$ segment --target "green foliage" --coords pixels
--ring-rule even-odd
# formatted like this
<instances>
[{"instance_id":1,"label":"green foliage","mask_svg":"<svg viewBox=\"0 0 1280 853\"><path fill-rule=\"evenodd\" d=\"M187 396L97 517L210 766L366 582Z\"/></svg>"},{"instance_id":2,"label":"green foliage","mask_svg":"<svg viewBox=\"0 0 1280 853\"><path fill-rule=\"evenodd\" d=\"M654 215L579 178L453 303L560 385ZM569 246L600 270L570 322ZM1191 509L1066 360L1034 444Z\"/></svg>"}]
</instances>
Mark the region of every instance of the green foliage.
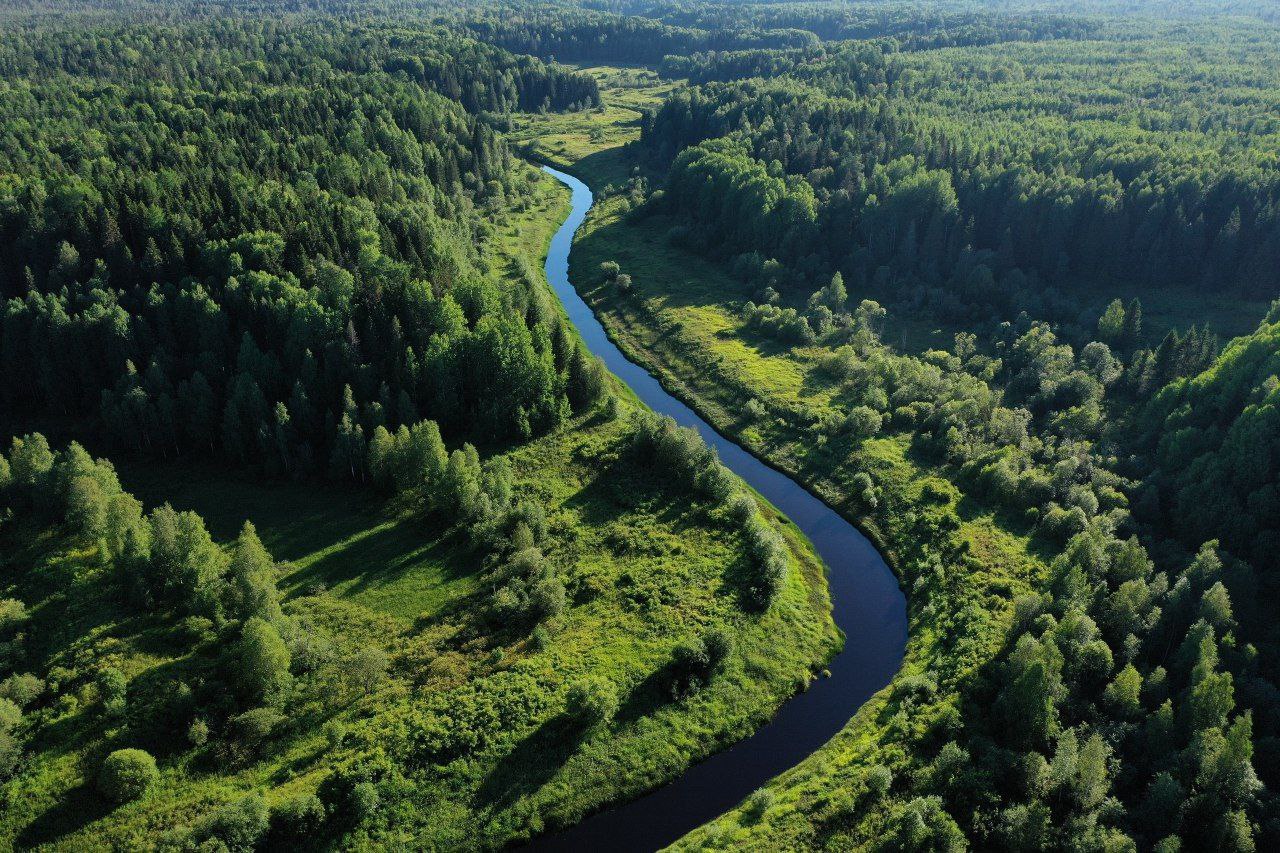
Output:
<instances>
[{"instance_id":1,"label":"green foliage","mask_svg":"<svg viewBox=\"0 0 1280 853\"><path fill-rule=\"evenodd\" d=\"M1247 848L1267 836L1269 794L1246 795L1247 807L1209 792L1198 770L1204 745L1224 743L1231 728L1255 727L1250 738L1261 754L1260 709L1275 685L1273 633L1253 601L1270 601L1272 547L1222 553L1211 542L1193 560L1180 552L1250 524L1265 526L1262 496L1222 503L1228 472L1256 468L1262 484L1271 454L1254 441L1254 465L1213 461L1234 418L1266 395L1268 345L1261 331L1236 387L1220 376L1216 395L1189 394L1214 373L1216 337L1206 329L1175 330L1149 347L1146 329L1160 322L1151 292L1258 294L1257 245L1219 257L1239 233L1234 207L1269 236L1274 183L1266 153L1275 122L1264 119L1273 49L1244 31L1216 20L1182 28L1148 22L1097 21L1102 42L1035 42L997 49L887 50L883 44L825 45L823 50L672 59L670 68L729 83L696 85L670 97L644 121L641 162L672 165L647 219L607 200L589 220L578 244L585 265L612 258L644 279L640 301L619 299L605 288L587 289L633 357L661 368L721 428L805 480L835 506L859 516L893 556L911 600L911 641L905 675L802 770L772 788L789 808L769 810L757 823L744 807L679 845L692 850L732 834L744 845ZM804 245L783 245L782 185L805 183L814 191L815 235ZM840 317L826 290L833 272L888 307L888 315ZM851 805L860 767L883 762L899 781L883 804ZM1148 92L1145 80L1169 81L1158 98L1121 115L1099 92ZM1175 379L1149 417L1139 415L1136 442L1119 425L1145 397ZM1185 230L1156 215L1190 201L1202 218ZM1187 50L1209 49L1195 83L1175 67ZM1209 481L1174 515L1177 479ZM763 174L782 183L759 201L740 187ZM1195 109L1203 120L1193 131L1168 120L1161 110ZM1183 175L1197 173L1200 187L1230 186L1225 196L1180 190ZM859 439L856 421L864 408L879 416L878 432ZM778 328L803 319L813 335L779 340ZM1266 760L1233 765L1243 778L1267 777ZM771 417L741 419L747 400L760 400ZM1088 224L1108 198L1106 237ZM953 349L930 349L941 321ZM1238 130L1248 137L1228 153L1217 146ZM1238 101L1238 76L1252 77L1249 95ZM1179 463L1148 465L1176 447ZM1226 49L1228 38L1249 42L1240 52Z\"/></svg>"},{"instance_id":2,"label":"green foliage","mask_svg":"<svg viewBox=\"0 0 1280 853\"><path fill-rule=\"evenodd\" d=\"M191 831L190 842L197 849L223 849L236 853L249 853L257 848L269 825L269 811L261 795L251 794L226 805L199 822Z\"/></svg>"},{"instance_id":3,"label":"green foliage","mask_svg":"<svg viewBox=\"0 0 1280 853\"><path fill-rule=\"evenodd\" d=\"M44 681L31 673L15 673L5 678L0 684L0 698L9 699L20 707L24 707L32 703L44 693L46 685Z\"/></svg>"},{"instance_id":4,"label":"green foliage","mask_svg":"<svg viewBox=\"0 0 1280 853\"><path fill-rule=\"evenodd\" d=\"M370 756L371 744L392 744L393 768L358 778L334 819L307 809L296 821L318 837L339 837L350 830L380 838L409 834L443 843L473 832L456 807L483 793L488 774L545 768L545 753L517 747L564 712L564 683L597 676L613 685L582 702L583 714L604 713L648 677L679 640L693 635L693 623L723 628L706 642L723 649L729 636L768 655L767 677L724 677L707 686L696 709L661 700L645 713L643 726L575 724L571 748L554 770L575 792L554 801L575 816L639 789L641 776L620 767L646 766L667 779L676 771L646 763L651 743L676 741L699 719L690 759L748 732L789 694L798 672L819 665L812 650L825 648L820 568L809 558L782 612L745 621L722 588L724 567L742 559L742 544L724 534L713 506L692 492L673 508L665 477L629 462L629 420L598 421L586 414L576 428L481 461L476 450L460 450L454 474L475 507L465 520L445 502L425 512L425 486L416 485L394 502L400 514L371 511L371 492L321 492L302 485L256 484L186 466L127 474L150 504L164 494L182 509L161 513L174 528L185 512L193 544L201 530L225 555L197 587L219 621L178 607L154 610L119 593L118 582L136 569L147 580L151 524L135 498L122 521L128 548L86 548L87 535L29 506L2 529L4 570L17 584L1 607L0 642L28 633L38 643L31 674L9 676L0 691L26 701L28 710L0 738L0 774L18 774L31 805L4 814L5 836L13 838L81 783L61 770L60 749L91 761L105 730L123 732L165 760L166 773L140 808L175 828L161 837L130 808L81 822L54 817L47 833L73 845L86 838L141 838L170 850L252 838L274 845L275 822L261 835L256 811L219 810L246 789L232 779L258 776L248 791L273 801L312 791L330 769ZM475 594L499 582L519 582L531 610L547 621L540 648L504 625L477 644L453 634L454 619L463 619L483 633L489 596ZM604 528L581 519L616 516L618 494L633 502L625 515L646 544L644 552L616 553L606 544ZM242 590L262 592L280 604L280 618L236 620ZM626 569L661 592L642 610L611 581ZM448 782L423 780L422 767L461 758L466 768ZM484 836L504 840L523 833L513 804ZM127 712L109 719L79 704L126 694ZM608 639L622 624L641 645L623 650ZM66 466L67 451L52 451L52 472ZM285 597L256 583L277 576ZM595 577L589 607L577 600ZM44 565L67 568L47 576Z\"/></svg>"},{"instance_id":5,"label":"green foliage","mask_svg":"<svg viewBox=\"0 0 1280 853\"><path fill-rule=\"evenodd\" d=\"M283 701L292 681L289 669L291 660L289 650L274 627L269 623L256 616L245 622L238 645L238 670L240 687L250 700L277 703Z\"/></svg>"},{"instance_id":6,"label":"green foliage","mask_svg":"<svg viewBox=\"0 0 1280 853\"><path fill-rule=\"evenodd\" d=\"M246 520L232 551L228 573L228 615L240 620L257 618L270 622L277 622L282 619L275 579L275 564L262 544L252 523Z\"/></svg>"},{"instance_id":7,"label":"green foliage","mask_svg":"<svg viewBox=\"0 0 1280 853\"><path fill-rule=\"evenodd\" d=\"M669 669L670 690L675 698L685 698L707 685L715 674L723 668L733 649L731 640L721 631L712 631L689 642L677 646L673 651Z\"/></svg>"},{"instance_id":8,"label":"green foliage","mask_svg":"<svg viewBox=\"0 0 1280 853\"><path fill-rule=\"evenodd\" d=\"M141 798L159 779L159 772L154 758L148 753L139 749L120 749L109 754L103 762L97 777L97 789L102 796L114 803L124 803Z\"/></svg>"},{"instance_id":9,"label":"green foliage","mask_svg":"<svg viewBox=\"0 0 1280 853\"><path fill-rule=\"evenodd\" d=\"M121 716L124 712L126 703L127 681L124 676L119 670L112 667L108 667L99 673L97 681L98 692L106 713L111 716Z\"/></svg>"},{"instance_id":10,"label":"green foliage","mask_svg":"<svg viewBox=\"0 0 1280 853\"><path fill-rule=\"evenodd\" d=\"M1229 287L1240 293L1267 296L1265 272L1277 252L1274 176L1266 149L1279 129L1264 107L1276 86L1274 45L1231 26L1186 30L1118 21L1079 23L1107 34L1092 43L1026 40L990 48L902 51L894 40L829 45L818 51L750 52L672 60L671 71L708 81L667 99L644 124L642 142L669 169L662 204L678 212L700 237L688 243L730 253L757 251L790 269L781 279L807 283L810 294L836 271L859 287L869 285L902 301L928 299L934 312L963 321L984 310L1074 320L1080 303L1039 293L1038 281L1068 289L1117 276L1165 287ZM1113 301L1102 318L1101 338L1112 345L1139 343L1140 315ZM1134 106L1153 74L1165 82L1160 96L1128 110L1101 93L1128 92ZM1213 84L1186 70L1179 56L1208 46L1212 57L1202 66ZM1206 116L1194 131L1169 117L1182 109ZM1093 152L1088 171L1073 170L1083 149ZM1194 170L1198 189L1188 194L1181 177ZM1228 137L1242 140L1229 154L1218 146ZM929 30L924 20L915 20L903 29ZM1152 206L1177 213L1163 219ZM832 301L816 294L812 306Z\"/></svg>"},{"instance_id":11,"label":"green foliage","mask_svg":"<svg viewBox=\"0 0 1280 853\"><path fill-rule=\"evenodd\" d=\"M365 448L376 430L414 424L427 413L447 428L490 438L526 437L558 425L563 415L563 363L554 363L546 342L562 319L556 313L517 318L514 302L530 300L535 286L517 280L514 300L483 273L476 244L490 230L485 216L504 204L525 205L531 194L526 173L480 111L590 107L599 97L594 79L432 28L351 22L322 14L267 20L250 13L222 16L215 27L198 14L135 23L126 16L7 30L0 48L8 97L2 170L12 178L0 192L10 239L0 257L0 361L5 411L98 419L113 445L158 455L211 454L276 475L304 478L327 469L335 478L363 480ZM7 476L21 491L42 475L40 447L19 451L19 470ZM76 483L77 520L91 524L99 508L90 484ZM46 144L54 139L84 139L72 149Z\"/></svg>"},{"instance_id":12,"label":"green foliage","mask_svg":"<svg viewBox=\"0 0 1280 853\"><path fill-rule=\"evenodd\" d=\"M1137 420L1140 446L1151 454L1150 496L1141 509L1152 520L1168 525L1190 548L1207 538L1221 539L1231 550L1269 572L1280 570L1276 558L1280 532L1275 523L1277 459L1273 451L1280 424L1280 389L1275 378L1280 371L1280 323L1266 321L1252 334L1233 341L1211 367L1196 376L1172 383L1151 400Z\"/></svg>"},{"instance_id":13,"label":"green foliage","mask_svg":"<svg viewBox=\"0 0 1280 853\"><path fill-rule=\"evenodd\" d=\"M888 833L879 846L885 850L910 851L914 853L957 853L968 848L963 834L936 796L912 799L894 811Z\"/></svg>"},{"instance_id":14,"label":"green foliage","mask_svg":"<svg viewBox=\"0 0 1280 853\"><path fill-rule=\"evenodd\" d=\"M299 794L275 804L270 810L269 821L268 847L281 848L312 845L319 839L326 817L324 805L315 794Z\"/></svg>"},{"instance_id":15,"label":"green foliage","mask_svg":"<svg viewBox=\"0 0 1280 853\"><path fill-rule=\"evenodd\" d=\"M598 724L608 722L616 712L619 702L616 688L611 681L602 677L591 676L572 682L566 696L566 714L581 726L589 728Z\"/></svg>"},{"instance_id":16,"label":"green foliage","mask_svg":"<svg viewBox=\"0 0 1280 853\"><path fill-rule=\"evenodd\" d=\"M13 730L22 720L22 712L20 707L13 701L7 698L0 698L0 732L7 734Z\"/></svg>"}]
</instances>

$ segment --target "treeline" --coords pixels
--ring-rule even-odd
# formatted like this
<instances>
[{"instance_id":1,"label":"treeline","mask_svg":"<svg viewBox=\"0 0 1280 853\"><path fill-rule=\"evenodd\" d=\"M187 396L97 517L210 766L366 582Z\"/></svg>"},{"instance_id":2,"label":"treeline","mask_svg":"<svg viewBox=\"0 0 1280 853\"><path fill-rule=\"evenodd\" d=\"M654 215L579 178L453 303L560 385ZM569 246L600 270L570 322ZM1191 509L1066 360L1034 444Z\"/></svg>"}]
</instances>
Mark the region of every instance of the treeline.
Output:
<instances>
[{"instance_id":1,"label":"treeline","mask_svg":"<svg viewBox=\"0 0 1280 853\"><path fill-rule=\"evenodd\" d=\"M1276 306L1254 333L1232 341L1217 360L1202 373L1171 383L1135 413L1133 428L1137 435L1135 442L1148 464L1136 510L1149 522L1174 533L1180 541L1212 537L1266 573L1267 600L1274 600L1276 584L1280 584L1280 409L1280 311Z\"/></svg>"},{"instance_id":2,"label":"treeline","mask_svg":"<svg viewBox=\"0 0 1280 853\"><path fill-rule=\"evenodd\" d=\"M476 103L503 108L509 72L524 62L456 37L419 33L408 45L391 31L223 20L204 27L14 28L0 43L10 61L0 138L0 235L0 286L8 298L0 331L0 398L8 427L40 418L90 418L115 445L159 454L216 453L281 475L304 476L323 470L363 479L351 447L367 443L375 429L435 419L445 431L484 440L528 436L557 424L569 411L586 363L547 295L529 275L502 289L480 271L474 246L488 231L484 211L522 204L528 185L505 143L483 122L401 69L377 46L417 59L437 55L436 66L488 82ZM132 65L137 54L162 64L183 55L182 74L151 66L140 77ZM545 101L549 96L528 77L515 100Z\"/></svg>"},{"instance_id":3,"label":"treeline","mask_svg":"<svg viewBox=\"0 0 1280 853\"><path fill-rule=\"evenodd\" d=\"M818 40L812 33L785 29L763 32L746 28L708 29L674 26L644 17L618 15L584 9L518 5L513 7L465 9L458 16L458 25L474 37L513 52L572 62L598 62L657 65L666 55L750 48L784 49L815 44Z\"/></svg>"},{"instance_id":4,"label":"treeline","mask_svg":"<svg viewBox=\"0 0 1280 853\"><path fill-rule=\"evenodd\" d=\"M678 2L625 2L612 7L631 14L642 15L672 25L712 30L748 27L763 31L792 29L806 31L825 41L863 40L889 38L906 50L929 50L947 47L983 45L1009 41L1036 41L1046 39L1086 39L1095 37L1107 27L1106 19L1016 8L987 9L978 4L949 8L945 5L809 2L783 4L722 2L700 3Z\"/></svg>"},{"instance_id":5,"label":"treeline","mask_svg":"<svg viewBox=\"0 0 1280 853\"><path fill-rule=\"evenodd\" d=\"M658 65L674 69L683 57L706 52L813 49L822 41L885 39L904 50L931 50L946 47L994 44L1013 40L1080 39L1093 38L1107 26L1101 18L967 9L924 8L904 5L811 3L769 4L665 2L623 2L599 8L584 8L569 4L548 6L522 3L499 3L444 13L443 19L458 24L479 38L512 51L576 62L619 62Z\"/></svg>"},{"instance_id":6,"label":"treeline","mask_svg":"<svg viewBox=\"0 0 1280 853\"><path fill-rule=\"evenodd\" d=\"M1215 46L1216 86L1205 91L1175 65L1190 45L1155 41L1139 45L1020 44L997 53L886 54L865 43L824 52L778 54L778 66L795 65L781 79L706 84L675 93L643 125L642 145L658 165L669 168L664 203L694 227L696 241L729 254L756 250L795 273L795 288L812 291L838 269L856 287L960 321L1012 316L1021 310L1046 319L1075 322L1081 286L1110 282L1233 292L1252 299L1274 294L1280 249L1280 171L1265 142L1280 129L1266 107L1280 83L1265 66L1273 49L1255 41L1238 61ZM672 69L703 78L734 77L736 64L770 73L778 70L766 53L747 53L671 62ZM1170 69L1164 88L1145 102L1101 96L1108 88L1137 93L1149 67ZM1137 131L1127 116L1135 108L1141 117ZM842 94L851 88L866 97L854 100Z\"/></svg>"},{"instance_id":7,"label":"treeline","mask_svg":"<svg viewBox=\"0 0 1280 853\"><path fill-rule=\"evenodd\" d=\"M423 88L462 103L468 111L560 110L599 105L598 85L592 77L527 56L518 56L438 27L397 27L383 20L365 20L355 25L332 17L295 17L283 20L262 13L238 17L215 16L191 21L178 14L172 23L162 23L139 16L135 20L110 18L99 25L74 30L37 23L25 23L0 45L0 77L36 80L58 71L76 78L125 83L143 81L209 89L214 81L232 87L263 85L331 85L337 75L403 74Z\"/></svg>"}]
</instances>

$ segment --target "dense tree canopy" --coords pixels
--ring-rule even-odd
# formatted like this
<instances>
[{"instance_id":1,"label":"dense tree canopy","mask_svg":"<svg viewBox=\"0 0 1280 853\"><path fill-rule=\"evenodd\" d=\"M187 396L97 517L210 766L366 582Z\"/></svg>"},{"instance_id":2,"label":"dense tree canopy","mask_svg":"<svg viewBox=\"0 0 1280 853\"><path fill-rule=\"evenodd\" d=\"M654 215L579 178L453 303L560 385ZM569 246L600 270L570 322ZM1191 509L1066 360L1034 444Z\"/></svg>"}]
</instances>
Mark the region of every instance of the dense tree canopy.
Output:
<instances>
[{"instance_id":1,"label":"dense tree canopy","mask_svg":"<svg viewBox=\"0 0 1280 853\"><path fill-rule=\"evenodd\" d=\"M433 417L447 430L497 439L530 435L558 423L567 410L565 384L573 350L536 287L501 291L479 273L474 245L486 230L485 211L520 202L527 181L502 139L471 111L581 106L597 99L594 80L442 32L247 18L183 24L15 27L0 42L4 118L0 141L0 288L8 298L0 339L6 417L94 417L116 444L159 454L218 452L276 473L300 475L326 470L362 480L363 447L374 430Z\"/></svg>"},{"instance_id":2,"label":"dense tree canopy","mask_svg":"<svg viewBox=\"0 0 1280 853\"><path fill-rule=\"evenodd\" d=\"M751 54L719 55L672 65L673 71L723 79L765 72L773 79L704 84L668 99L645 125L643 143L659 163L671 163L665 202L697 226L696 240L730 254L757 250L789 267L798 286L813 287L836 269L857 286L876 286L884 297L930 303L945 316L973 320L1024 309L1039 317L1074 320L1075 303L1043 295L1046 284L1066 293L1106 281L1234 292L1254 299L1274 295L1280 256L1280 170L1274 155L1276 60L1270 43L1245 41L1243 59L1207 58L1220 86L1200 92L1200 70L1179 74L1179 55L1215 49L1174 41L1149 44L1051 42L987 49L888 54L889 46L857 45L799 53L778 66ZM767 172L776 180L812 189L812 226L797 232L794 205L720 198L722 182L742 183L735 175ZM1152 68L1169 69L1159 90L1148 96ZM776 235L761 247L756 232Z\"/></svg>"}]
</instances>

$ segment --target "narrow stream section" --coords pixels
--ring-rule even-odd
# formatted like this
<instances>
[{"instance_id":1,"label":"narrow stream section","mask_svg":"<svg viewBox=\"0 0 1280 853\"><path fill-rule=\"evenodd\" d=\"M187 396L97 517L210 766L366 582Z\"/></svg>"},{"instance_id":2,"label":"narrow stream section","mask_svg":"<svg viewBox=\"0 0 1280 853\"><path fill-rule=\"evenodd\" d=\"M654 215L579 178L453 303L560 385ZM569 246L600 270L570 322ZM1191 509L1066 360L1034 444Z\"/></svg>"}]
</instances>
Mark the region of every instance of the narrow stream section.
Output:
<instances>
[{"instance_id":1,"label":"narrow stream section","mask_svg":"<svg viewBox=\"0 0 1280 853\"><path fill-rule=\"evenodd\" d=\"M685 774L645 796L594 815L566 831L537 838L525 849L543 851L652 851L672 843L686 833L726 812L766 781L800 762L836 734L867 699L890 681L902 662L907 635L905 598L894 575L868 539L821 500L716 431L687 406L665 391L657 379L626 358L607 336L600 322L568 280L569 253L574 236L594 201L589 187L572 176L544 166L543 169L572 189L572 211L551 242L545 267L546 276L588 347L653 410L672 417L681 425L694 427L719 454L721 461L777 507L808 537L827 566L834 621L846 636L845 648L830 663L831 678L821 678L785 704L775 718L750 737L690 768Z\"/></svg>"}]
</instances>

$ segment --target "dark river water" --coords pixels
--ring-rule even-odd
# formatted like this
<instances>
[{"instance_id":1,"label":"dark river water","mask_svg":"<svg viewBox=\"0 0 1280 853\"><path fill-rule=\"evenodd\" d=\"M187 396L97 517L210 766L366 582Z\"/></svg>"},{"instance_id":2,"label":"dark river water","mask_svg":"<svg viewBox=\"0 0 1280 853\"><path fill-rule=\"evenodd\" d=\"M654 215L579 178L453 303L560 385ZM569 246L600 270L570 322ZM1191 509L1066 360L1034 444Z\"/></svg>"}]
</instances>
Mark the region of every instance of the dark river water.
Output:
<instances>
[{"instance_id":1,"label":"dark river water","mask_svg":"<svg viewBox=\"0 0 1280 853\"><path fill-rule=\"evenodd\" d=\"M830 663L831 678L817 678L808 690L790 699L771 721L750 737L690 768L681 776L643 797L593 815L566 831L537 838L525 850L652 851L672 843L686 833L726 812L766 781L800 762L836 734L867 699L890 681L902 662L907 635L905 598L894 575L868 539L840 515L787 476L764 463L716 431L686 405L665 391L656 378L630 360L610 341L597 318L568 280L568 258L573 238L592 204L591 189L572 176L544 166L543 169L572 189L572 211L551 242L545 268L547 278L588 347L653 410L672 417L681 425L695 427L724 463L786 515L808 537L827 566L834 621L846 636L845 648Z\"/></svg>"}]
</instances>

